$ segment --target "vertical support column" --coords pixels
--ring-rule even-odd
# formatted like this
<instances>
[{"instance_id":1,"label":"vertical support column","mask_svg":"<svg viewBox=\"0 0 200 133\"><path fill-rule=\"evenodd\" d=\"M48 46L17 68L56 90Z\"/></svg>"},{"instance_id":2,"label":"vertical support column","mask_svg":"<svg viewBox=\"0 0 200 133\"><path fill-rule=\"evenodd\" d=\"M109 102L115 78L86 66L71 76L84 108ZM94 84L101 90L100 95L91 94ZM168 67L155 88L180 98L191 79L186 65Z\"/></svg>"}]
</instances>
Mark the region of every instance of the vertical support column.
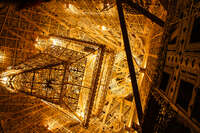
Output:
<instances>
[{"instance_id":1,"label":"vertical support column","mask_svg":"<svg viewBox=\"0 0 200 133\"><path fill-rule=\"evenodd\" d=\"M119 16L120 24L122 32L124 45L126 53L127 60L130 74L132 86L133 91L134 95L134 98L136 105L137 112L140 125L142 124L143 116L142 108L140 98L140 96L137 83L135 71L134 65L133 63L131 50L128 36L125 20L123 11L122 4L120 1L121 0L116 0L118 12Z\"/></svg>"},{"instance_id":2,"label":"vertical support column","mask_svg":"<svg viewBox=\"0 0 200 133\"><path fill-rule=\"evenodd\" d=\"M91 89L93 89L90 92L88 103L87 109L85 113L86 113L85 115L86 117L84 125L86 127L88 127L89 122L92 111L93 106L96 92L98 85L99 77L101 72L101 68L102 64L105 51L105 47L103 46L98 49L100 49L98 55L96 62L97 66L96 64L96 73L95 71L93 75L94 79L95 80L93 80Z\"/></svg>"},{"instance_id":3,"label":"vertical support column","mask_svg":"<svg viewBox=\"0 0 200 133\"><path fill-rule=\"evenodd\" d=\"M97 115L102 111L106 100L106 95L109 85L112 75L111 72L112 74L113 65L115 57L113 51L109 53L106 51L104 55L104 58L101 71L99 83L97 91L95 98L95 104L94 102L93 112L91 113L95 113Z\"/></svg>"}]
</instances>

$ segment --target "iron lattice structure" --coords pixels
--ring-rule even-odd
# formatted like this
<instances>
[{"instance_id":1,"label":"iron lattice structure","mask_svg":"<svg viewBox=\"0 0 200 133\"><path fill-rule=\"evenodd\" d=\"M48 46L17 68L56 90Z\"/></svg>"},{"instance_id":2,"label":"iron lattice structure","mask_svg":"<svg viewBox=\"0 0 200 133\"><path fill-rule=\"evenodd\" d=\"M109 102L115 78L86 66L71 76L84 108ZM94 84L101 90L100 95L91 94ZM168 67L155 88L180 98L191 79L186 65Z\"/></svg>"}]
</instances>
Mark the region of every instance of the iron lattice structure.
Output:
<instances>
[{"instance_id":1,"label":"iron lattice structure","mask_svg":"<svg viewBox=\"0 0 200 133\"><path fill-rule=\"evenodd\" d=\"M92 113L95 117L91 121L89 131L99 131L104 132L104 129L110 131L121 131L121 129L132 130L133 124L135 129L139 129L135 105L126 57L121 40L120 26L115 1L87 1L83 0L77 1L69 1L61 0L53 3L41 4L40 6L26 9L20 11L16 11L11 7L3 6L0 17L2 26L0 35L1 47L1 52L5 55L5 59L1 62L1 70L15 71L18 73L10 74L10 80L8 86L17 90L59 105L70 110L85 123L89 123L89 119ZM142 106L145 107L147 97L153 81L157 79L159 60L162 47L161 40L163 28L148 19L139 12L126 4L123 4L124 11L131 44L131 49L133 56L133 60L136 70L136 75L140 91ZM152 0L148 2L134 0L133 2L137 3L146 10L164 20L167 12L163 9L158 0ZM96 125L101 125L98 129Z\"/></svg>"},{"instance_id":2,"label":"iron lattice structure","mask_svg":"<svg viewBox=\"0 0 200 133\"><path fill-rule=\"evenodd\" d=\"M88 112L94 103L94 100L93 100L96 94L97 87L102 84L107 85L107 77L110 71L109 69L103 70L100 69L104 60L113 54L106 52L104 47L100 45L96 45L82 42L75 40L70 41L66 39L53 37L49 39L49 46L42 44L38 39L38 45L45 46L41 52L41 53L35 55L29 59L22 63L13 67L13 71L17 71L20 73L12 74L10 76L9 86L15 90L40 98L53 103L58 104L67 109L73 112L77 112L82 110L84 114L82 119L88 121L91 112ZM103 80L98 86L98 80L100 75L103 75ZM107 66L103 65L106 67L110 66L111 61ZM81 103L86 99L85 103ZM77 116L77 113L74 114ZM81 91L82 93L80 97Z\"/></svg>"}]
</instances>

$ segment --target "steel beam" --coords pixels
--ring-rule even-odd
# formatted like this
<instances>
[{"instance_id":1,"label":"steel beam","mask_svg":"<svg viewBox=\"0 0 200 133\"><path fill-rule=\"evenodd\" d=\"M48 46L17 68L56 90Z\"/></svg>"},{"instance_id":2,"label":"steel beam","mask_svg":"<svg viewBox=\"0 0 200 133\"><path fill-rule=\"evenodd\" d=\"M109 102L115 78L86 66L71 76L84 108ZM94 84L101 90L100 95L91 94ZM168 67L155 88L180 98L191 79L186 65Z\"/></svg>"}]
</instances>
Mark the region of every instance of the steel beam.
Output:
<instances>
[{"instance_id":1,"label":"steel beam","mask_svg":"<svg viewBox=\"0 0 200 133\"><path fill-rule=\"evenodd\" d=\"M96 91L98 87L98 83L101 71L101 69L103 61L105 51L105 47L103 46L102 46L99 51L101 53L97 53L99 54L98 61L97 60L95 67L96 65L96 73L95 71L93 75L94 79L92 82L91 94L90 94L88 103L88 107L85 109L89 109L87 110L86 111L86 117L84 125L86 127L88 127L89 122L92 111L92 110L94 103Z\"/></svg>"},{"instance_id":2,"label":"steel beam","mask_svg":"<svg viewBox=\"0 0 200 133\"><path fill-rule=\"evenodd\" d=\"M50 33L45 29L32 20L28 18L28 17L24 15L20 12L16 11L18 12L15 12L16 14L24 19L28 22L36 27L42 31L47 35Z\"/></svg>"},{"instance_id":3,"label":"steel beam","mask_svg":"<svg viewBox=\"0 0 200 133\"><path fill-rule=\"evenodd\" d=\"M121 1L120 0L116 0L118 12L119 16L120 24L123 36L123 40L126 53L127 60L130 74L132 86L133 91L134 95L134 98L136 105L137 112L140 125L142 124L143 119L142 104L141 106L140 96L137 83L135 70L133 62L133 58L132 55L129 41L128 34L125 21L122 5Z\"/></svg>"},{"instance_id":4,"label":"steel beam","mask_svg":"<svg viewBox=\"0 0 200 133\"><path fill-rule=\"evenodd\" d=\"M50 68L56 66L63 65L67 64L70 65L76 62L77 62L82 59L95 52L92 52L78 59L74 62L69 63L68 61L63 61L60 59L59 58L60 62L57 63L57 62L53 64L50 64L45 66L32 68L32 69L25 70L16 74L11 75L8 76L13 76L14 75L14 76L24 73L35 71L37 70ZM30 59L38 57L41 53L36 55L35 56L30 58ZM53 57L55 58L56 57L52 56ZM58 58L56 56L57 60ZM23 64L22 62L21 64Z\"/></svg>"},{"instance_id":5,"label":"steel beam","mask_svg":"<svg viewBox=\"0 0 200 133\"><path fill-rule=\"evenodd\" d=\"M65 85L69 85L76 86L84 88L91 89L91 88L84 86L72 83L68 82L64 82L63 84ZM34 84L45 84L47 83L39 82L34 82ZM62 83L60 84L53 83L53 85L62 85ZM25 81L25 82L22 83L31 83L33 82L29 82ZM65 91L64 90L64 92L65 92Z\"/></svg>"},{"instance_id":6,"label":"steel beam","mask_svg":"<svg viewBox=\"0 0 200 133\"><path fill-rule=\"evenodd\" d=\"M64 62L61 62L53 64L45 65L47 66L38 67L28 70L23 71L19 73L13 75L18 75L24 73L30 72L38 70L45 69L53 67L60 65L62 65L66 63L67 62L62 61Z\"/></svg>"},{"instance_id":7,"label":"steel beam","mask_svg":"<svg viewBox=\"0 0 200 133\"><path fill-rule=\"evenodd\" d=\"M27 43L34 43L34 41L26 39L26 38L20 35L12 30L11 31L8 27L4 26L4 30L5 29L10 33L15 36L19 38Z\"/></svg>"},{"instance_id":8,"label":"steel beam","mask_svg":"<svg viewBox=\"0 0 200 133\"><path fill-rule=\"evenodd\" d=\"M70 27L66 25L66 23L61 20L57 17L53 15L53 14L46 10L40 7L36 7L39 9L48 16L56 21L61 25L65 27L66 29L70 29Z\"/></svg>"},{"instance_id":9,"label":"steel beam","mask_svg":"<svg viewBox=\"0 0 200 133\"><path fill-rule=\"evenodd\" d=\"M45 100L45 101L53 103L59 105L59 99L60 98L49 98L45 96L32 94L30 92L26 92L23 90L18 90L18 92L20 92L24 94L33 96L37 98ZM55 101L56 99L57 101ZM58 100L57 100L57 99L58 99Z\"/></svg>"},{"instance_id":10,"label":"steel beam","mask_svg":"<svg viewBox=\"0 0 200 133\"><path fill-rule=\"evenodd\" d=\"M104 44L99 44L94 42L82 40L79 39L73 38L62 36L50 34L49 35L48 37L54 37L66 40L70 42L79 43L77 44L86 45L98 47L102 47L103 45Z\"/></svg>"},{"instance_id":11,"label":"steel beam","mask_svg":"<svg viewBox=\"0 0 200 133\"><path fill-rule=\"evenodd\" d=\"M140 6L139 4L135 3L131 0L122 0L124 1L122 2L127 4L135 10L142 14L148 18L153 22L157 24L162 27L164 27L165 22L158 17L151 13L147 10Z\"/></svg>"}]
</instances>

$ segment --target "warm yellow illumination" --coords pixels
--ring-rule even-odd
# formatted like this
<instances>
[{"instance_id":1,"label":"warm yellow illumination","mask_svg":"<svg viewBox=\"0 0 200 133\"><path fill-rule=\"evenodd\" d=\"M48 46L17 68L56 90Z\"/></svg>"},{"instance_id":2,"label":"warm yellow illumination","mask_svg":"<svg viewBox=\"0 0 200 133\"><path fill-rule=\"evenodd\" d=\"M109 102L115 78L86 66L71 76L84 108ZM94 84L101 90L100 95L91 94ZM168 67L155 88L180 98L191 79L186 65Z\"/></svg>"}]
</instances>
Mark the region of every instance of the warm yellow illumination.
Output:
<instances>
[{"instance_id":1,"label":"warm yellow illumination","mask_svg":"<svg viewBox=\"0 0 200 133\"><path fill-rule=\"evenodd\" d=\"M41 43L43 42L37 37L35 41L36 41L35 45L35 49L36 48L40 50L42 50L43 49Z\"/></svg>"},{"instance_id":2,"label":"warm yellow illumination","mask_svg":"<svg viewBox=\"0 0 200 133\"><path fill-rule=\"evenodd\" d=\"M3 84L7 84L7 83L9 80L9 78L7 77L3 77L1 80L1 81Z\"/></svg>"},{"instance_id":3,"label":"warm yellow illumination","mask_svg":"<svg viewBox=\"0 0 200 133\"><path fill-rule=\"evenodd\" d=\"M77 113L79 117L84 118L84 112L79 112L81 113Z\"/></svg>"},{"instance_id":4,"label":"warm yellow illumination","mask_svg":"<svg viewBox=\"0 0 200 133\"><path fill-rule=\"evenodd\" d=\"M5 58L5 54L1 53L0 54L0 62L3 62L4 61L6 57Z\"/></svg>"},{"instance_id":5,"label":"warm yellow illumination","mask_svg":"<svg viewBox=\"0 0 200 133\"><path fill-rule=\"evenodd\" d=\"M142 62L141 61L138 57L134 57L137 64L140 66Z\"/></svg>"},{"instance_id":6,"label":"warm yellow illumination","mask_svg":"<svg viewBox=\"0 0 200 133\"><path fill-rule=\"evenodd\" d=\"M0 55L0 60L1 60L5 57L3 55Z\"/></svg>"},{"instance_id":7,"label":"warm yellow illumination","mask_svg":"<svg viewBox=\"0 0 200 133\"><path fill-rule=\"evenodd\" d=\"M50 130L54 129L55 126L57 122L55 120L51 120L48 124L47 122L48 130Z\"/></svg>"},{"instance_id":8,"label":"warm yellow illumination","mask_svg":"<svg viewBox=\"0 0 200 133\"><path fill-rule=\"evenodd\" d=\"M51 42L52 40L52 45L55 46L62 46L62 43L59 39L55 38L50 38Z\"/></svg>"},{"instance_id":9,"label":"warm yellow illumination","mask_svg":"<svg viewBox=\"0 0 200 133\"><path fill-rule=\"evenodd\" d=\"M57 128L59 128L63 126L63 125L58 122L58 121L54 119L50 119L46 121L45 126L46 128L47 126L47 129L51 131Z\"/></svg>"},{"instance_id":10,"label":"warm yellow illumination","mask_svg":"<svg viewBox=\"0 0 200 133\"><path fill-rule=\"evenodd\" d=\"M104 31L108 29L104 26L103 26L100 28Z\"/></svg>"},{"instance_id":11,"label":"warm yellow illumination","mask_svg":"<svg viewBox=\"0 0 200 133\"><path fill-rule=\"evenodd\" d=\"M76 7L71 4L68 5L70 6L68 6L70 11L75 14L78 14L79 12L79 11Z\"/></svg>"},{"instance_id":12,"label":"warm yellow illumination","mask_svg":"<svg viewBox=\"0 0 200 133\"><path fill-rule=\"evenodd\" d=\"M8 70L2 73L1 76L4 77L11 75L16 74L21 72L21 70L9 70L8 68Z\"/></svg>"}]
</instances>

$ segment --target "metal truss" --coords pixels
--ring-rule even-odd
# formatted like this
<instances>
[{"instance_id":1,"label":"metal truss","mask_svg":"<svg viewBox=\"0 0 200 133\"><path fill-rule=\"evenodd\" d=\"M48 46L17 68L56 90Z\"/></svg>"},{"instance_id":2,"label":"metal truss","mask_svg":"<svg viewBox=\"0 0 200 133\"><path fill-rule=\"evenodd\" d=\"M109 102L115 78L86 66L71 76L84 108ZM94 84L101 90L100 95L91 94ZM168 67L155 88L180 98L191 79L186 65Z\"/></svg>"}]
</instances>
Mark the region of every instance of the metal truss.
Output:
<instances>
[{"instance_id":1,"label":"metal truss","mask_svg":"<svg viewBox=\"0 0 200 133\"><path fill-rule=\"evenodd\" d=\"M103 46L92 43L70 39L64 39L64 41L62 37L58 38L57 36L57 40L60 40L62 44L66 44L61 46L54 46L53 44L44 47L46 48L42 50L41 53L37 54L16 66L12 67L12 69L21 71L18 73L9 75L10 79L8 86L11 86L12 89L40 98L52 103L57 104L66 109L69 110L85 124L85 127L89 123L94 103L94 99L99 85L98 85L100 74L107 75L102 73L101 66L103 65L104 55L106 50ZM80 109L79 104L80 101L86 99L80 99L80 94L82 90L83 95L85 90L89 90L89 93L86 95L88 98L84 112L84 119L80 118L76 112ZM92 76L90 81L84 81L88 73ZM94 62L95 60L91 73L89 69L92 66L85 65L88 63L89 65L91 61ZM108 84L106 79L103 83L107 83ZM93 59L88 60L89 57ZM86 74L86 68L88 72ZM110 74L110 71L106 72ZM109 53L106 54L109 55Z\"/></svg>"},{"instance_id":2,"label":"metal truss","mask_svg":"<svg viewBox=\"0 0 200 133\"><path fill-rule=\"evenodd\" d=\"M114 91L115 87L108 85L112 79L117 82L116 88L120 88L123 91L128 89L128 94L132 93L129 77L129 72L126 63L125 54L120 55L124 48L121 42L120 24L117 15L116 2L111 0L106 3L104 0L96 1L88 1L82 0L78 1L70 0L69 1L61 0L52 4L42 4L40 7L25 9L19 12L7 7L0 10L0 22L1 26L0 35L0 48L6 56L6 60L1 63L1 70L21 70L18 73L10 75L10 82L9 87L22 91L27 94L41 98L53 103L58 104L74 113L78 118L82 120L86 127L94 118L90 116L99 114L104 120L104 124L111 128L114 123L123 123L123 119L127 121L126 128L132 130L132 126L133 116L136 116L134 105L130 104L126 105L121 101L126 101L124 97L119 91L117 95L123 100L118 100L114 97L113 103L119 106L112 111L112 105L105 114L102 115L102 110L105 110L107 102L106 98L109 88ZM158 53L150 52L150 43L149 38L153 37L155 45L161 45L158 41L162 30L151 23L145 17L140 14L131 12L132 9L126 7L125 14L125 18L127 22L127 28L129 32L129 37L131 44L131 50L133 55L133 62L136 68L136 75L142 84L142 80L140 71L144 66L145 75L149 75L148 71L145 66L147 59L152 58L156 60ZM118 112L120 116L124 115L125 117L116 122L114 118L113 112ZM133 1L139 3L143 8L146 2L140 0ZM162 13L155 16L164 17L163 9L159 9ZM142 92L142 97L146 97L146 91ZM111 75L112 68L117 74ZM92 62L92 56L96 57L95 62ZM127 120L129 114L132 120ZM115 130L122 129L114 126ZM74 13L72 8L78 9ZM145 103L145 98L140 102ZM155 10L148 8L152 12ZM105 48L99 44L104 44ZM89 64L93 64L92 69ZM138 45L132 45L133 42ZM124 80L129 83L123 83ZM103 2L104 8L101 7ZM153 29L152 31L146 29ZM108 118L111 113L110 119Z\"/></svg>"},{"instance_id":3,"label":"metal truss","mask_svg":"<svg viewBox=\"0 0 200 133\"><path fill-rule=\"evenodd\" d=\"M131 79L132 86L134 98L136 106L137 111L137 115L139 120L140 125L142 125L143 114L142 110L142 106L139 92L136 78L136 74L135 69L132 58L133 58L132 55L129 41L128 34L126 27L126 24L123 11L122 4L119 0L117 0L117 5L119 16L121 28L123 36L123 38L126 54L127 59L128 63L129 71Z\"/></svg>"},{"instance_id":4,"label":"metal truss","mask_svg":"<svg viewBox=\"0 0 200 133\"><path fill-rule=\"evenodd\" d=\"M11 93L3 87L1 85L0 90L0 109L1 123L1 127L0 131L9 133L14 132L42 132L50 130L54 130L56 132L67 132L74 131L73 127L78 125L81 123L76 119L74 118L72 113L57 109L55 105L49 103L37 98L20 93Z\"/></svg>"}]
</instances>

